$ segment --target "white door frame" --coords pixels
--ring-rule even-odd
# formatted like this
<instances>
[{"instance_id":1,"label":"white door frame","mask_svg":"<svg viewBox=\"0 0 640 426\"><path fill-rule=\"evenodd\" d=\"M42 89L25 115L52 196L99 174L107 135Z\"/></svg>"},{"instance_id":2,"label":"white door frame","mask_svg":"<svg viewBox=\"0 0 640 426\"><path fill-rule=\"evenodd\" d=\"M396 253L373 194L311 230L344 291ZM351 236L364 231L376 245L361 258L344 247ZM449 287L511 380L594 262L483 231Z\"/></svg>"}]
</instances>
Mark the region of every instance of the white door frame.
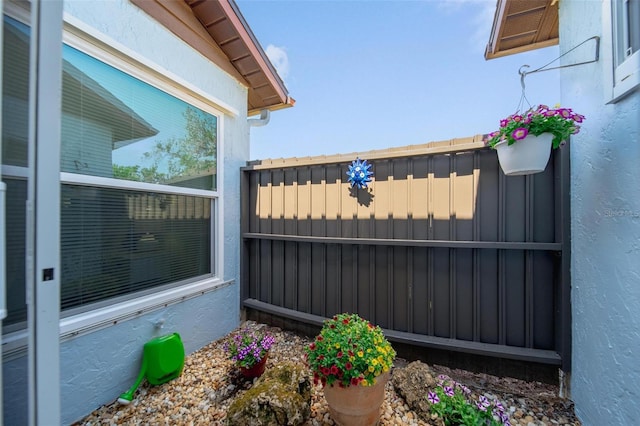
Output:
<instances>
[{"instance_id":1,"label":"white door frame","mask_svg":"<svg viewBox=\"0 0 640 426\"><path fill-rule=\"evenodd\" d=\"M5 207L6 193L6 185L1 179L2 157L2 102L0 101L0 425L2 425L4 417L3 410L3 373L2 368L3 364L2 355L2 321L7 317L6 300L6 265L5 252L6 242L5 225L6 211ZM0 21L0 100L2 99L3 51L3 24L4 20L2 15ZM4 0L0 0L0 12L4 12Z\"/></svg>"},{"instance_id":2,"label":"white door frame","mask_svg":"<svg viewBox=\"0 0 640 426\"><path fill-rule=\"evenodd\" d=\"M29 345L29 425L60 424L61 417L59 328L60 306L60 163L61 121L62 43L63 9L62 0L31 0L31 42L30 65L29 116L29 178L27 208L27 252L26 267L28 318L30 326Z\"/></svg>"}]
</instances>

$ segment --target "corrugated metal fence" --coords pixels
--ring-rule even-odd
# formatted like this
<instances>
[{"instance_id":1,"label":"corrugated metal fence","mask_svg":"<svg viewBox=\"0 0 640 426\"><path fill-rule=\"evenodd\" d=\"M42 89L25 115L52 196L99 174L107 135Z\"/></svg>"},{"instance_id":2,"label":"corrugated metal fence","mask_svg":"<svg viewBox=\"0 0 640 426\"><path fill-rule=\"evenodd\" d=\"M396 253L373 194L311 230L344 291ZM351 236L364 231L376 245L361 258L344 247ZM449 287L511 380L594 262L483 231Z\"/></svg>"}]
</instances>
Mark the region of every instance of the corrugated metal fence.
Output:
<instances>
[{"instance_id":1,"label":"corrugated metal fence","mask_svg":"<svg viewBox=\"0 0 640 426\"><path fill-rule=\"evenodd\" d=\"M357 154L258 162L243 168L243 212L242 301L245 308L316 325L337 312L355 312L381 326L391 340L414 345L560 366L566 372L570 367L569 243L568 232L568 147L553 152L546 172L530 176L507 177L500 171L496 153L484 147L481 135L471 138L358 154L373 164L374 180L367 189L351 189L346 178L347 167Z\"/></svg>"}]
</instances>

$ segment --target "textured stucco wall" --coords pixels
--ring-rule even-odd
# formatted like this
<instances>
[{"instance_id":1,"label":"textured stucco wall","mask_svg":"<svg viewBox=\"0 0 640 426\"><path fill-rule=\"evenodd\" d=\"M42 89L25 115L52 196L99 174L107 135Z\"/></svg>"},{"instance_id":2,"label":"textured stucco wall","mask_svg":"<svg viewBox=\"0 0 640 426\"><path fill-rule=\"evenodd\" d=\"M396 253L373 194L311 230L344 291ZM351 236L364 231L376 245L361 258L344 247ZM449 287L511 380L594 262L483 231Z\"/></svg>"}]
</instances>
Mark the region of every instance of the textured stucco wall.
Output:
<instances>
[{"instance_id":1,"label":"textured stucco wall","mask_svg":"<svg viewBox=\"0 0 640 426\"><path fill-rule=\"evenodd\" d=\"M61 379L62 423L69 424L81 418L99 406L113 402L117 397L134 383L140 368L143 343L157 336L177 332L182 336L186 353L190 353L210 342L219 339L238 325L238 300L237 285L234 284L138 318L65 342L61 343ZM162 328L158 329L155 325L159 320L164 322Z\"/></svg>"},{"instance_id":2,"label":"textured stucco wall","mask_svg":"<svg viewBox=\"0 0 640 426\"><path fill-rule=\"evenodd\" d=\"M61 378L62 422L68 424L82 417L101 405L113 401L132 384L139 370L143 344L157 335L179 332L185 345L186 353L190 353L223 336L238 325L240 316L239 308L240 204L239 182L240 178L239 166L244 165L249 155L249 130L246 119L247 89L126 0L93 1L83 0L66 0L64 6L65 12L135 52L145 59L171 72L204 92L224 102L239 111L238 117L225 116L223 120L221 153L224 160L221 183L222 207L224 214L223 260L224 280L234 282L211 292L89 334L85 334L61 343ZM13 395L6 385L12 383L11 371L15 373L18 380L24 381L24 372L20 373L25 357L10 361L12 369L7 362L4 369L5 400ZM14 393L20 400L6 401L5 407L14 406L12 413L24 413L26 399ZM154 326L159 320L165 321L162 330ZM20 424L24 422L17 420L8 424Z\"/></svg>"},{"instance_id":3,"label":"textured stucco wall","mask_svg":"<svg viewBox=\"0 0 640 426\"><path fill-rule=\"evenodd\" d=\"M562 104L587 117L581 133L573 137L571 144L572 320L573 324L571 393L577 414L585 426L596 425L636 425L640 416L640 393L637 386L640 381L640 272L640 91L636 92L622 100L608 105L606 73L611 73L611 37L603 26L603 1L570 0L560 2L560 28L561 54L589 37L597 35L602 37L600 60L596 63L563 69L561 75ZM563 58L563 65L593 59L594 45L590 42Z\"/></svg>"}]
</instances>

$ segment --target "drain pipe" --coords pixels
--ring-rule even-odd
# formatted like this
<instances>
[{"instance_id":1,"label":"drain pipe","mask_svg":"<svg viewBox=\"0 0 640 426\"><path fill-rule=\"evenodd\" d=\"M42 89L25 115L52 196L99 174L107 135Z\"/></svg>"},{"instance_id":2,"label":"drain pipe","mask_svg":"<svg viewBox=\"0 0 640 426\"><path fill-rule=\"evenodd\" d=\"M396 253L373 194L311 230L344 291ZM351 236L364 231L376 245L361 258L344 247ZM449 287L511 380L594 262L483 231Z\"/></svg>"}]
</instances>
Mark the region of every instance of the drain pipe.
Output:
<instances>
[{"instance_id":1,"label":"drain pipe","mask_svg":"<svg viewBox=\"0 0 640 426\"><path fill-rule=\"evenodd\" d=\"M268 124L270 120L270 110L266 109L262 109L260 114L260 118L251 118L247 119L248 123L250 127L255 127L264 126Z\"/></svg>"}]
</instances>

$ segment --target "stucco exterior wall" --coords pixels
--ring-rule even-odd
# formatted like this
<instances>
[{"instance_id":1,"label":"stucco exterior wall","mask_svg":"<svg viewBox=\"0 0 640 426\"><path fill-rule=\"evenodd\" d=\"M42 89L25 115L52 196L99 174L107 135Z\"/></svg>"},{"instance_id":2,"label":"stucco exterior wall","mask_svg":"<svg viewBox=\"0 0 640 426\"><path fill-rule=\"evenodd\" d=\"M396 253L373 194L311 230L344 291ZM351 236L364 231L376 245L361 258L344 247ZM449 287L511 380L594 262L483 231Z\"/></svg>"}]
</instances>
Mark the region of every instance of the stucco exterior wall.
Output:
<instances>
[{"instance_id":1,"label":"stucco exterior wall","mask_svg":"<svg viewBox=\"0 0 640 426\"><path fill-rule=\"evenodd\" d=\"M179 332L188 354L225 335L239 324L240 188L240 168L249 159L249 128L247 122L247 89L236 80L218 68L139 9L125 0L99 1L67 0L64 4L65 13L133 51L142 58L167 70L214 99L218 99L238 112L238 116L224 115L220 129L219 158L223 159L221 174L218 178L220 194L221 228L223 235L216 235L222 242L221 247L223 255L218 269L223 271L223 279L228 283L203 294L97 331L83 334L61 342L61 378L62 424L70 424L102 405L112 402L132 385L139 371L143 344L156 336ZM5 387L5 406L14 406L13 414L26 413L26 400L21 393L14 394L16 401L11 401L11 391ZM17 368L5 369L4 385L12 383L11 371L15 372L17 380L24 380L24 356L9 360ZM17 418L9 424L24 423Z\"/></svg>"},{"instance_id":2,"label":"stucco exterior wall","mask_svg":"<svg viewBox=\"0 0 640 426\"><path fill-rule=\"evenodd\" d=\"M609 104L611 89L607 74L612 72L611 51L611 36L606 30L609 17L603 15L604 1L560 1L560 41L562 54L594 34L602 37L600 60L595 63L563 69L561 73L562 105L587 116L581 133L572 137L571 146L572 317L572 359L571 394L577 415L585 425L624 425L637 424L640 414L639 394L637 384L640 380L640 308L640 166L640 90L613 104ZM593 59L593 44L589 43L564 57L562 65Z\"/></svg>"}]
</instances>

